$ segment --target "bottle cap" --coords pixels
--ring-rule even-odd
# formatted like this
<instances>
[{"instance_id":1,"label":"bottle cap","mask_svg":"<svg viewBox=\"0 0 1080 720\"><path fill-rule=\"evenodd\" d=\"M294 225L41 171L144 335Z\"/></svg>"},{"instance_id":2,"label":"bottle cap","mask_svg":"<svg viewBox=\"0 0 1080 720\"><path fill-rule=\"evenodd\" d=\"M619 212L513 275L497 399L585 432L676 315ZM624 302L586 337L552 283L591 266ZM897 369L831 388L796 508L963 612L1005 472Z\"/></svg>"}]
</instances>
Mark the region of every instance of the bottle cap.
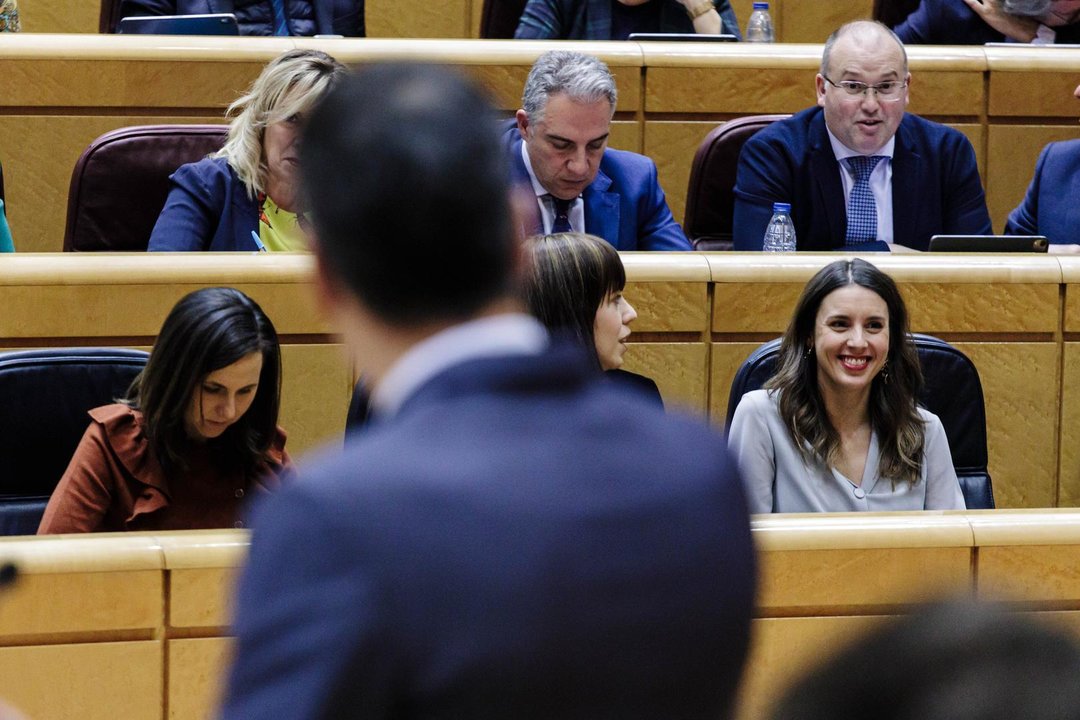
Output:
<instances>
[{"instance_id":1,"label":"bottle cap","mask_svg":"<svg viewBox=\"0 0 1080 720\"><path fill-rule=\"evenodd\" d=\"M753 2L752 5L754 10L769 10L769 2Z\"/></svg>"},{"instance_id":2,"label":"bottle cap","mask_svg":"<svg viewBox=\"0 0 1080 720\"><path fill-rule=\"evenodd\" d=\"M788 213L791 209L791 205L788 203L777 202L773 204L773 213L781 212Z\"/></svg>"}]
</instances>

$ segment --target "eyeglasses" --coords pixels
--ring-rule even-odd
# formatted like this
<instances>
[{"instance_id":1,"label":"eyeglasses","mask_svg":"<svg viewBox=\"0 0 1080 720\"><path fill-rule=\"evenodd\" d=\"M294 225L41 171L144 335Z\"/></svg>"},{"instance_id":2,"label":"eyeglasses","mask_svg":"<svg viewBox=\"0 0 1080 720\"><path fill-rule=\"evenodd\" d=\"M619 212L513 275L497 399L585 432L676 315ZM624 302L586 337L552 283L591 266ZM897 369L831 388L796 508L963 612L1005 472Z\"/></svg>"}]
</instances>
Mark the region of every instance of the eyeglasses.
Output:
<instances>
[{"instance_id":1,"label":"eyeglasses","mask_svg":"<svg viewBox=\"0 0 1080 720\"><path fill-rule=\"evenodd\" d=\"M867 97L870 90L874 90L876 98L883 102L895 102L901 99L903 95L902 90L908 86L907 82L892 81L871 85L857 81L842 81L838 83L833 81L826 76L822 75L823 79L835 87L842 89L848 96L855 97L861 96Z\"/></svg>"}]
</instances>

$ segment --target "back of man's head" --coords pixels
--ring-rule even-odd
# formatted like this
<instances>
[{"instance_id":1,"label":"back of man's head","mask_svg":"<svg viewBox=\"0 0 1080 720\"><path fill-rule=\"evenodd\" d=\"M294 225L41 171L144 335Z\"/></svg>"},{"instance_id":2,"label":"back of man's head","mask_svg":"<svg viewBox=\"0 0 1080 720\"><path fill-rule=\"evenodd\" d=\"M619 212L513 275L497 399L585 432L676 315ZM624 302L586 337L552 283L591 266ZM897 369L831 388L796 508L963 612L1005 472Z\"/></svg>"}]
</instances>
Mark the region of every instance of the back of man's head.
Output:
<instances>
[{"instance_id":1,"label":"back of man's head","mask_svg":"<svg viewBox=\"0 0 1080 720\"><path fill-rule=\"evenodd\" d=\"M473 84L454 71L429 65L389 63L366 68L341 82L313 112L305 130L301 159L303 190L312 215L318 253L328 274L382 320L396 327L467 318L510 291L517 250L511 222L508 173L498 140L497 125L485 95Z\"/></svg>"}]
</instances>

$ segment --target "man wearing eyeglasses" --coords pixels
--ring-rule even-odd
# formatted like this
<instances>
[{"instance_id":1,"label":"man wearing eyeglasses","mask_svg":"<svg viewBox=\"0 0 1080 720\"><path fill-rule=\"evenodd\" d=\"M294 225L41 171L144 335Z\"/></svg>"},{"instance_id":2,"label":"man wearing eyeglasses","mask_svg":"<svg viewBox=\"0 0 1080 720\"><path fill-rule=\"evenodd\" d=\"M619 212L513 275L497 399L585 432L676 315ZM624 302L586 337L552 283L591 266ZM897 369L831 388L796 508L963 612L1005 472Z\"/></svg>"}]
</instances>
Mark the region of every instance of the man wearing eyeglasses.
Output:
<instances>
[{"instance_id":1,"label":"man wearing eyeglasses","mask_svg":"<svg viewBox=\"0 0 1080 720\"><path fill-rule=\"evenodd\" d=\"M960 132L905 112L911 80L902 43L885 25L861 20L841 27L826 41L820 71L816 78L817 106L766 127L748 140L740 155L736 181L733 235L735 250L760 250L774 202L791 203L798 250L887 250L899 247L924 251L935 234L991 234L991 225L971 143Z\"/></svg>"}]
</instances>

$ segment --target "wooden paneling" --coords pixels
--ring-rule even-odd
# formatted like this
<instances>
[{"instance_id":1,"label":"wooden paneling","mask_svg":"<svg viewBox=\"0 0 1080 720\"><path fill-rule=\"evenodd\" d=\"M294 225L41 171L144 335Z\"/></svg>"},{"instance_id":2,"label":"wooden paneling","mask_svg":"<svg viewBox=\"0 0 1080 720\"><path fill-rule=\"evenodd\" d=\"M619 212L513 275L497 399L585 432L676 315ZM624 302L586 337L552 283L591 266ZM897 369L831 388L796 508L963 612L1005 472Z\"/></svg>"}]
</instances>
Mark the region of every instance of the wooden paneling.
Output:
<instances>
[{"instance_id":1,"label":"wooden paneling","mask_svg":"<svg viewBox=\"0 0 1080 720\"><path fill-rule=\"evenodd\" d=\"M161 642L145 641L0 648L0 696L32 718L48 720L162 720L163 691Z\"/></svg>"},{"instance_id":2,"label":"wooden paneling","mask_svg":"<svg viewBox=\"0 0 1080 720\"><path fill-rule=\"evenodd\" d=\"M1056 409L1059 403L1058 364L1060 349L1055 343L976 343L954 342L957 348L968 355L979 371L985 398L990 472L997 506L1012 508L1041 508L1058 506L1056 475L1057 470L1058 420Z\"/></svg>"},{"instance_id":3,"label":"wooden paneling","mask_svg":"<svg viewBox=\"0 0 1080 720\"><path fill-rule=\"evenodd\" d=\"M1080 137L1080 127L1075 121L1070 125L1022 125L1018 126L991 124L988 129L988 160L986 174L987 202L995 231L1002 231L1009 213L1022 202L1033 175L1038 155L1045 145L1051 142L1072 139ZM1080 229L1075 240L1080 243Z\"/></svg>"},{"instance_id":4,"label":"wooden paneling","mask_svg":"<svg viewBox=\"0 0 1080 720\"><path fill-rule=\"evenodd\" d=\"M282 404L279 424L288 432L287 448L294 457L321 444L340 440L343 436L348 406L353 387L353 375L342 346L327 344L287 345L282 348L283 375L282 380Z\"/></svg>"},{"instance_id":5,"label":"wooden paneling","mask_svg":"<svg viewBox=\"0 0 1080 720\"><path fill-rule=\"evenodd\" d=\"M711 369L709 415L712 422L718 426L723 427L725 423L731 384L740 366L761 343L753 342L726 342L724 343L713 343L711 347Z\"/></svg>"},{"instance_id":6,"label":"wooden paneling","mask_svg":"<svg viewBox=\"0 0 1080 720\"><path fill-rule=\"evenodd\" d=\"M471 22L471 4L483 0L440 0L436 2L420 2L416 0L366 0L365 5L366 30L369 37L406 38L470 38Z\"/></svg>"},{"instance_id":7,"label":"wooden paneling","mask_svg":"<svg viewBox=\"0 0 1080 720\"><path fill-rule=\"evenodd\" d=\"M706 329L708 287L706 283L674 282L637 282L629 281L624 291L624 296L634 307L638 315L631 328L636 332L702 332Z\"/></svg>"},{"instance_id":8,"label":"wooden paneling","mask_svg":"<svg viewBox=\"0 0 1080 720\"><path fill-rule=\"evenodd\" d=\"M1080 343L1068 342L1064 345L1060 429L1061 427L1059 474L1058 507L1080 507Z\"/></svg>"},{"instance_id":9,"label":"wooden paneling","mask_svg":"<svg viewBox=\"0 0 1080 720\"><path fill-rule=\"evenodd\" d=\"M706 371L708 347L702 343L631 343L624 358L624 369L644 375L656 381L666 407L670 409L680 408L704 415L707 407Z\"/></svg>"},{"instance_id":10,"label":"wooden paneling","mask_svg":"<svg viewBox=\"0 0 1080 720\"><path fill-rule=\"evenodd\" d=\"M777 4L777 9L769 12L777 21L779 29L777 37L778 42L791 43L824 43L831 33L845 23L854 20L870 17L872 9L872 0L845 0L841 2L815 3L802 0L784 0Z\"/></svg>"},{"instance_id":11,"label":"wooden paneling","mask_svg":"<svg viewBox=\"0 0 1080 720\"><path fill-rule=\"evenodd\" d=\"M740 700L736 716L742 720L756 720L769 717L769 709L793 681L823 661L829 654L837 652L886 619L884 616L838 616L834 617L758 618L752 622L752 635L750 651L742 686L739 694Z\"/></svg>"},{"instance_id":12,"label":"wooden paneling","mask_svg":"<svg viewBox=\"0 0 1080 720\"><path fill-rule=\"evenodd\" d=\"M657 163L659 182L665 192L669 206L676 220L682 224L684 219L688 187L694 155L705 136L719 124L714 122L646 121L644 133L644 153Z\"/></svg>"},{"instance_id":13,"label":"wooden paneling","mask_svg":"<svg viewBox=\"0 0 1080 720\"><path fill-rule=\"evenodd\" d=\"M1065 603L1072 609L1080 608L1080 553L1075 545L1032 545L1034 546L981 547L979 551L979 593L982 598Z\"/></svg>"},{"instance_id":14,"label":"wooden paneling","mask_svg":"<svg viewBox=\"0 0 1080 720\"><path fill-rule=\"evenodd\" d=\"M233 643L229 638L201 638L193 639L170 640L167 644L168 660L168 720L204 720L211 715L210 711L217 706L224 689Z\"/></svg>"}]
</instances>

